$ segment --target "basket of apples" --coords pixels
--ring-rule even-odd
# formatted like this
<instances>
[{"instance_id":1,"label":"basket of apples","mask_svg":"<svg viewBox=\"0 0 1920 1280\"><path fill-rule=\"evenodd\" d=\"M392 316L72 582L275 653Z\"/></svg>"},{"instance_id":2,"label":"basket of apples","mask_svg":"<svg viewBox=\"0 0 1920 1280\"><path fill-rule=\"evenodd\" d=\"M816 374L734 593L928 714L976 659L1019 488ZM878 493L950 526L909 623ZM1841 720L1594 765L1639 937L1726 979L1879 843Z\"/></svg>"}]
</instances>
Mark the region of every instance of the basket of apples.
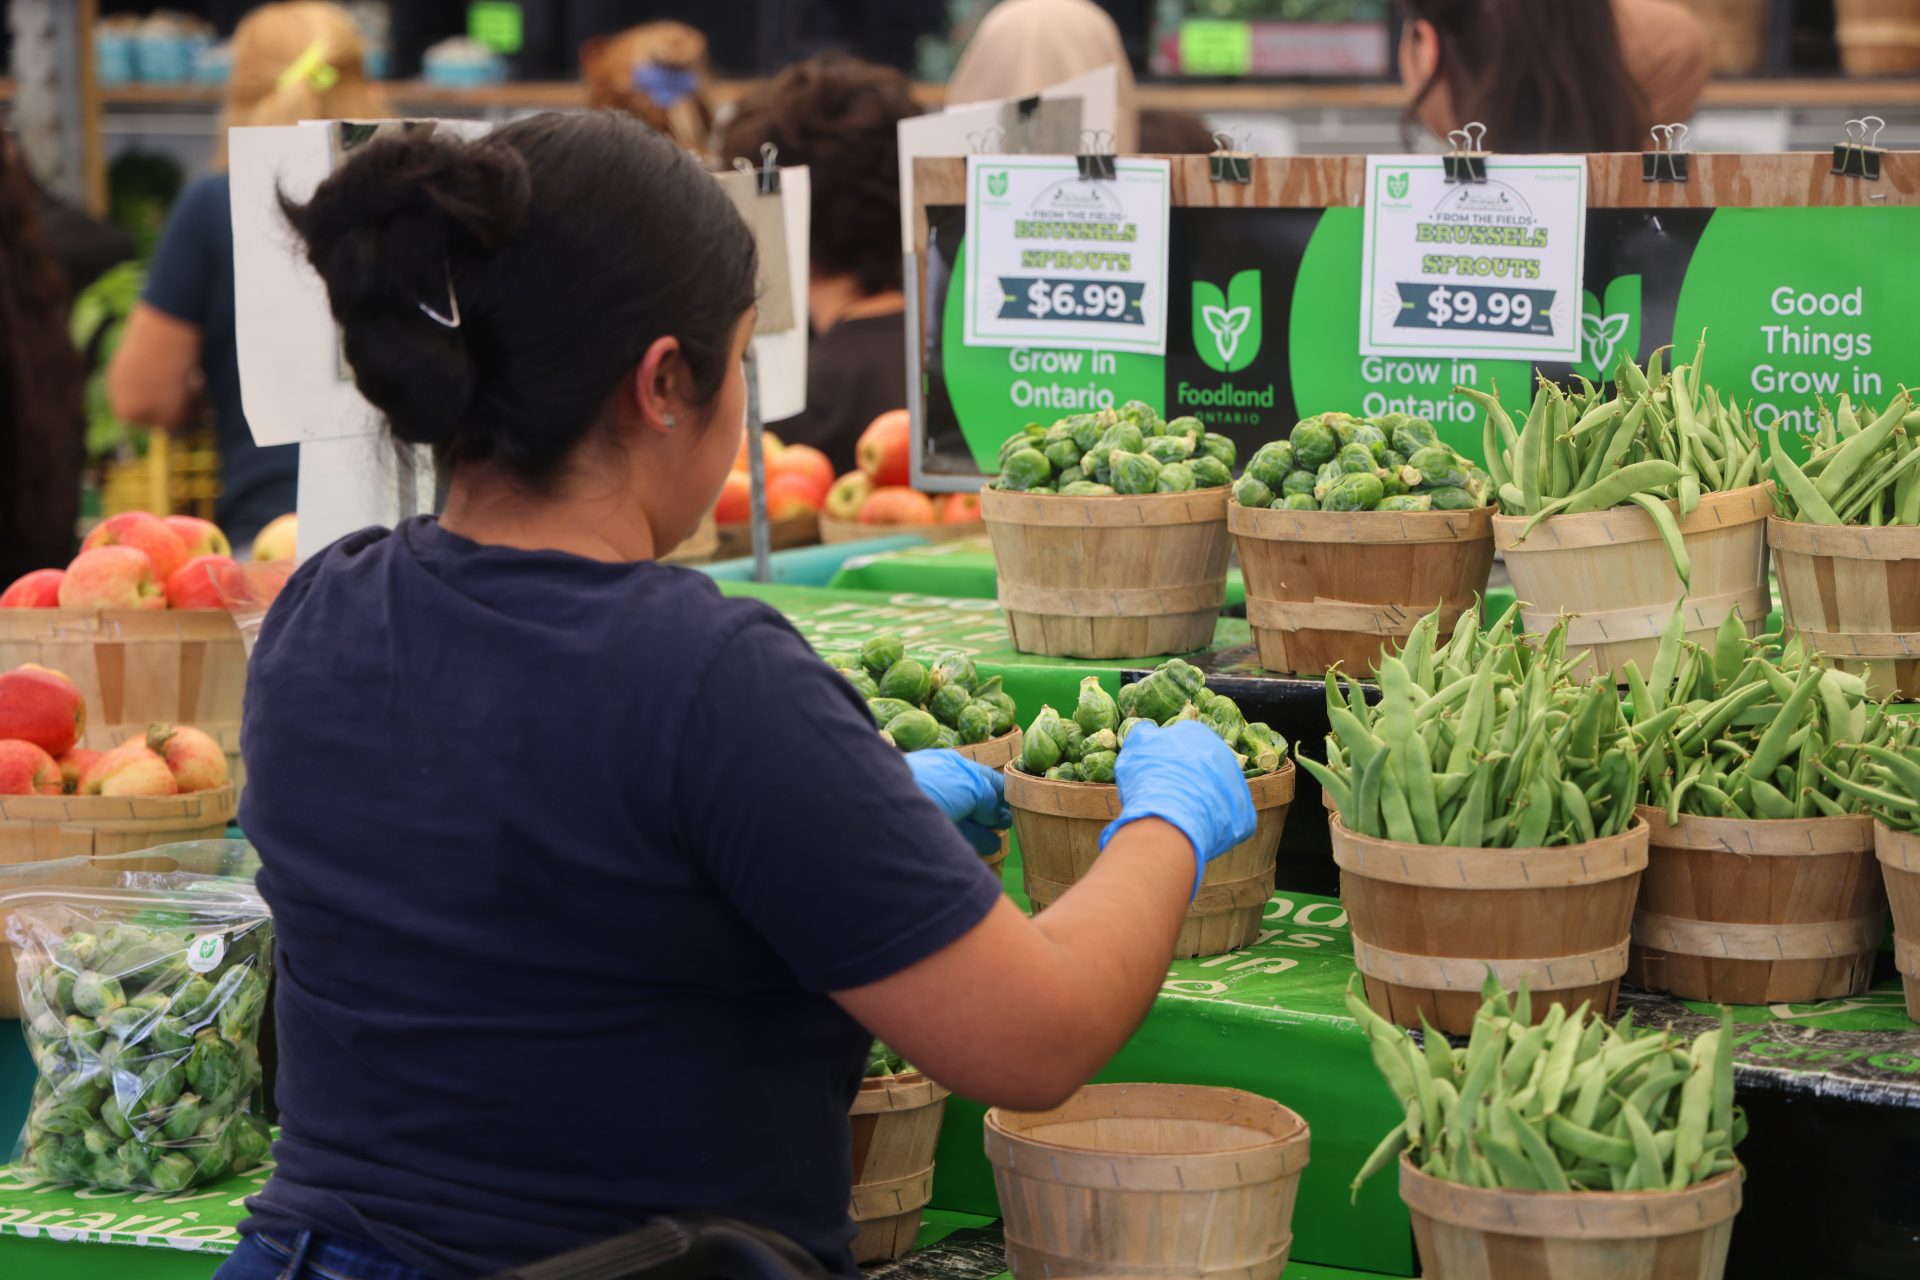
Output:
<instances>
[{"instance_id":1,"label":"basket of apples","mask_svg":"<svg viewBox=\"0 0 1920 1280\"><path fill-rule=\"evenodd\" d=\"M955 493L933 497L909 488L911 468L911 422L907 410L893 410L881 415L863 432L856 450L858 469L832 482L819 518L821 542L832 544L878 537L897 532L911 532L937 542L984 534L978 493Z\"/></svg>"}]
</instances>

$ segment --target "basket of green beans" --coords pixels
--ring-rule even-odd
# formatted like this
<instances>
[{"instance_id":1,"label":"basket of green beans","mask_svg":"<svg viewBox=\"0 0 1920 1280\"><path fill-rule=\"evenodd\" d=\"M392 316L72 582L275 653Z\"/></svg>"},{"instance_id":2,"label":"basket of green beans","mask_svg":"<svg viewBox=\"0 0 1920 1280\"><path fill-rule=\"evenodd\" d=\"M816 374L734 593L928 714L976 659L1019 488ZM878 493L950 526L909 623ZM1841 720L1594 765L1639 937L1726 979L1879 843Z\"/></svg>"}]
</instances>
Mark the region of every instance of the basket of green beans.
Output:
<instances>
[{"instance_id":1,"label":"basket of green beans","mask_svg":"<svg viewBox=\"0 0 1920 1280\"><path fill-rule=\"evenodd\" d=\"M1630 1014L1613 1026L1556 1002L1542 1011L1524 987L1513 999L1489 985L1462 1050L1429 1028L1419 1046L1349 989L1348 1006L1368 1036L1373 1062L1406 1112L1361 1169L1353 1188L1396 1162L1428 1280L1486 1280L1485 1260L1496 1253L1533 1280L1612 1280L1620 1276L1666 1274L1715 1280L1723 1274L1743 1173L1733 1150L1746 1134L1746 1118L1735 1104L1730 1017L1688 1042L1668 1030L1634 1027Z\"/></svg>"},{"instance_id":2,"label":"basket of green beans","mask_svg":"<svg viewBox=\"0 0 1920 1280\"><path fill-rule=\"evenodd\" d=\"M1651 841L1627 980L1688 999L1753 1004L1833 999L1866 991L1884 929L1885 901L1874 866L1869 794L1881 760L1893 759L1905 726L1869 698L1864 680L1829 666L1798 641L1769 636L1752 641L1735 615L1728 615L1710 650L1684 640L1685 620L1678 609L1664 633L1649 677L1629 662L1630 716L1641 753L1641 813Z\"/></svg>"},{"instance_id":3,"label":"basket of green beans","mask_svg":"<svg viewBox=\"0 0 1920 1280\"><path fill-rule=\"evenodd\" d=\"M1650 662L1662 622L1683 595L1699 602L1691 632L1702 639L1736 606L1754 631L1769 611L1765 520L1773 512L1757 436L1745 413L1704 384L1702 356L1664 372L1657 352L1646 371L1623 358L1612 395L1582 381L1572 393L1542 378L1524 425L1517 429L1495 396L1460 388L1485 408L1487 458L1501 506L1492 528L1532 630L1544 630L1560 614L1577 615L1568 643L1591 653L1592 670L1616 675L1628 659Z\"/></svg>"},{"instance_id":4,"label":"basket of green beans","mask_svg":"<svg viewBox=\"0 0 1920 1280\"><path fill-rule=\"evenodd\" d=\"M1777 569L1786 624L1850 670L1863 671L1875 696L1920 701L1920 629L1912 629L1906 603L1920 596L1920 412L1905 389L1882 412L1857 411L1844 395L1833 412L1820 405L1818 430L1808 439L1808 461L1799 464L1774 430L1770 463L1777 480L1776 515L1767 525ZM1910 629L1900 629L1891 620L1908 620Z\"/></svg>"},{"instance_id":5,"label":"basket of green beans","mask_svg":"<svg viewBox=\"0 0 1920 1280\"><path fill-rule=\"evenodd\" d=\"M1902 719L1895 740L1873 756L1866 778L1855 785L1874 815L1874 841L1894 922L1895 964L1903 979L1908 1018L1920 1023L1920 724Z\"/></svg>"},{"instance_id":6,"label":"basket of green beans","mask_svg":"<svg viewBox=\"0 0 1920 1280\"><path fill-rule=\"evenodd\" d=\"M1627 963L1633 904L1647 856L1647 828L1633 814L1640 755L1611 684L1573 679L1564 622L1538 638L1516 635L1516 606L1483 631L1470 613L1441 645L1438 614L1420 620L1404 649L1379 663L1380 701L1369 705L1356 685L1328 677L1326 761L1295 754L1332 798L1331 836L1359 968L1371 999L1406 1026L1422 1015L1447 1032L1466 1032L1478 1008L1480 984L1490 969L1508 987L1526 981L1560 999L1610 1011Z\"/></svg>"}]
</instances>

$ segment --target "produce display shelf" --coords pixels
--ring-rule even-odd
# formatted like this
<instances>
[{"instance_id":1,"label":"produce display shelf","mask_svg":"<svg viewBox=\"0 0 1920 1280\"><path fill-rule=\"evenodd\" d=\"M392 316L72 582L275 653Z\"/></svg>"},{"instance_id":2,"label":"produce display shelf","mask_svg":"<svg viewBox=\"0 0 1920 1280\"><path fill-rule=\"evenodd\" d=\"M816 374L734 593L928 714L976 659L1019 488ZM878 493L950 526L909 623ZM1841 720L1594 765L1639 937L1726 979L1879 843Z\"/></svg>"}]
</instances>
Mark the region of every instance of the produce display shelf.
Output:
<instances>
[{"instance_id":1,"label":"produce display shelf","mask_svg":"<svg viewBox=\"0 0 1920 1280\"><path fill-rule=\"evenodd\" d=\"M942 544L914 546L895 550L862 547L862 553L848 558L826 585L834 589L888 591L910 590L958 598L995 599L997 586L995 564L986 536ZM1238 568L1228 573L1226 603L1229 610L1245 605L1245 586Z\"/></svg>"}]
</instances>

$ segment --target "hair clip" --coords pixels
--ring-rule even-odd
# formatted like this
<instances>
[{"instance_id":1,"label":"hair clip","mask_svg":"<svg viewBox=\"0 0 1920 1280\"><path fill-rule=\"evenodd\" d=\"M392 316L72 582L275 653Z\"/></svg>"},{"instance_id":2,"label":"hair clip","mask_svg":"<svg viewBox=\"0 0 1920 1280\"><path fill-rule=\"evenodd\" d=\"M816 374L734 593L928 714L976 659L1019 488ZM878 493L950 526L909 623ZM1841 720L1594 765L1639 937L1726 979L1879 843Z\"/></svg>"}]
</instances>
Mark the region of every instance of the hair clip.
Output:
<instances>
[{"instance_id":1,"label":"hair clip","mask_svg":"<svg viewBox=\"0 0 1920 1280\"><path fill-rule=\"evenodd\" d=\"M280 73L276 80L276 89L282 91L303 80L307 80L316 93L324 94L337 84L341 72L327 61L327 50L323 42L316 40L308 46L296 60Z\"/></svg>"},{"instance_id":2,"label":"hair clip","mask_svg":"<svg viewBox=\"0 0 1920 1280\"><path fill-rule=\"evenodd\" d=\"M444 315L425 301L421 301L416 304L421 312L439 324L451 330L462 327L462 319L458 299L451 276L450 263L443 258L450 315Z\"/></svg>"}]
</instances>

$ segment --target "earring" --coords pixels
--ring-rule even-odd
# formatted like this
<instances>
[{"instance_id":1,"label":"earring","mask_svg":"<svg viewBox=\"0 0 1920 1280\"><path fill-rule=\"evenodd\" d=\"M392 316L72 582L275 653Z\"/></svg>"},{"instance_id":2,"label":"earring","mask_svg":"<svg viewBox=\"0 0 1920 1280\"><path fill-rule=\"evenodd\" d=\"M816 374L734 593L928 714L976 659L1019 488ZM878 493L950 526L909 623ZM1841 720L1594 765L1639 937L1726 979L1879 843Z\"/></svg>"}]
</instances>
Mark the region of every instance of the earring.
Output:
<instances>
[{"instance_id":1,"label":"earring","mask_svg":"<svg viewBox=\"0 0 1920 1280\"><path fill-rule=\"evenodd\" d=\"M663 416L663 425L668 429L673 429L675 426L675 418L673 414L668 413Z\"/></svg>"}]
</instances>

